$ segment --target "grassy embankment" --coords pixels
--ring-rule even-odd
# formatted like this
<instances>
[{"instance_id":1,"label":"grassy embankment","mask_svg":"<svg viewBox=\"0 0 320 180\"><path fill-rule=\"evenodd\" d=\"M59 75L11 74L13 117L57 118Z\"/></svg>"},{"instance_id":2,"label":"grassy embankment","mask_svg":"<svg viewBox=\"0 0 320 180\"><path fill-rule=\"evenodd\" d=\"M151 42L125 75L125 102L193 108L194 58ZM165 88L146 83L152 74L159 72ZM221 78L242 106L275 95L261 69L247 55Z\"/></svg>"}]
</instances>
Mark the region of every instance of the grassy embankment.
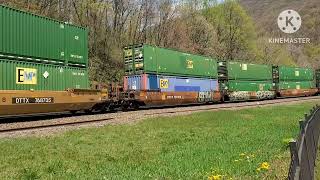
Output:
<instances>
[{"instance_id":1,"label":"grassy embankment","mask_svg":"<svg viewBox=\"0 0 320 180\"><path fill-rule=\"evenodd\" d=\"M0 139L0 146L1 151L0 158L0 179L33 179L37 178L46 179L172 179L204 179L210 178L235 179L260 179L264 177L275 179L282 178L287 175L288 165L290 160L289 151L286 147L286 139L296 136L299 128L298 121L315 103L304 103L305 104L246 109L242 110L232 110L199 113L178 117L166 117L146 120L132 125L114 125L96 129L92 128L72 131L63 134L50 137L37 137L13 139ZM265 168L260 167L264 161Z\"/></svg>"}]
</instances>

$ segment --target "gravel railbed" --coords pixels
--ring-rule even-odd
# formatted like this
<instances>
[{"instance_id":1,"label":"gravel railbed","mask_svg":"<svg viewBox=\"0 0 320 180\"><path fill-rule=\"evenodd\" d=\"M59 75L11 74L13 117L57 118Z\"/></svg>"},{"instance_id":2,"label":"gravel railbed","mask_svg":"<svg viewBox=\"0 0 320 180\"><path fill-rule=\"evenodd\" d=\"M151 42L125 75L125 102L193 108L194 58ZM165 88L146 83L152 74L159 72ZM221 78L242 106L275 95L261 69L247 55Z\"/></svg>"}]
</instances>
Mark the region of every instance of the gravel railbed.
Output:
<instances>
[{"instance_id":1,"label":"gravel railbed","mask_svg":"<svg viewBox=\"0 0 320 180\"><path fill-rule=\"evenodd\" d=\"M50 119L34 121L20 122L8 123L4 124L0 124L0 131L10 129L22 128L38 126L46 126L54 124L56 125L63 124L60 126L50 127L24 130L20 131L6 132L0 132L0 138L14 137L35 136L45 136L58 134L65 131L73 129L77 129L87 127L97 127L107 125L111 125L129 123L134 123L143 119L156 117L173 116L186 115L197 112L208 111L214 111L226 109L233 110L256 107L265 106L269 106L283 104L292 104L304 102L315 101L320 101L320 96L315 97L292 98L286 99L280 99L260 101L242 102L236 103L216 104L196 106L178 107L165 108L155 109L148 109L136 111L110 113L91 115L87 115L67 117ZM68 123L73 123L87 121L91 120L103 120L101 121L71 125L62 125Z\"/></svg>"}]
</instances>

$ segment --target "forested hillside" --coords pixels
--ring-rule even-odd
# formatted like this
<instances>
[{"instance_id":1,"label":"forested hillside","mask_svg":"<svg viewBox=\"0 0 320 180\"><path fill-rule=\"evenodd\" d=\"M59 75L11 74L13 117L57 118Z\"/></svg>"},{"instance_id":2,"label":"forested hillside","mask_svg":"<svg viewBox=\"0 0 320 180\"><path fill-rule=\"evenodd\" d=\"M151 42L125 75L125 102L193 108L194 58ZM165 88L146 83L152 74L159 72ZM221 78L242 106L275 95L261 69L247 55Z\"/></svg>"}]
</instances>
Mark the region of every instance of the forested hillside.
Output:
<instances>
[{"instance_id":1,"label":"forested hillside","mask_svg":"<svg viewBox=\"0 0 320 180\"><path fill-rule=\"evenodd\" d=\"M262 44L262 48L266 50L265 54L269 54L271 59L279 59L273 62L284 64L290 64L302 66L307 66L316 68L320 68L320 4L319 0L248 0L240 0L240 4L245 8L248 13L254 20L257 34L260 42L268 42L263 38L278 37L305 37L311 39L311 44L289 45L283 45L273 46L270 43ZM302 19L302 25L299 31L298 31L292 35L288 35L281 32L277 25L277 18L280 12L289 9L297 11L300 15Z\"/></svg>"},{"instance_id":2,"label":"forested hillside","mask_svg":"<svg viewBox=\"0 0 320 180\"><path fill-rule=\"evenodd\" d=\"M183 51L205 55L222 59L254 62L318 67L320 63L320 17L320 3L315 0L243 0L239 1L229 0L222 1L211 0L91 0L0 0L1 3L9 6L79 25L89 28L89 50L91 79L104 82L111 81L116 81L121 79L123 64L121 59L123 46L134 43L147 43L159 46L177 49ZM276 18L283 9L293 9L299 12L303 21L301 29L296 33L289 36L281 32L277 26ZM306 37L311 38L311 44L303 45L281 45L268 43L268 37Z\"/></svg>"}]
</instances>

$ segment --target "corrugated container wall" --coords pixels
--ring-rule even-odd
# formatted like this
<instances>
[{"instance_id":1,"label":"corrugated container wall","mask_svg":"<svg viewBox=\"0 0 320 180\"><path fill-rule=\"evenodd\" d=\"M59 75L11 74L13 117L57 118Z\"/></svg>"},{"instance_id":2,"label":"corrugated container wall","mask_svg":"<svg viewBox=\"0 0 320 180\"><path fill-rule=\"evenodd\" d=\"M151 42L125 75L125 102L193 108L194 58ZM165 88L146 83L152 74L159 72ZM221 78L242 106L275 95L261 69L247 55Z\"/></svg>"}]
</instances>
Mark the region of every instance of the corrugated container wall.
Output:
<instances>
[{"instance_id":1,"label":"corrugated container wall","mask_svg":"<svg viewBox=\"0 0 320 180\"><path fill-rule=\"evenodd\" d=\"M316 83L318 88L320 88L320 70L316 70Z\"/></svg>"},{"instance_id":2,"label":"corrugated container wall","mask_svg":"<svg viewBox=\"0 0 320 180\"><path fill-rule=\"evenodd\" d=\"M287 82L281 81L279 84L279 88L280 90L295 89L311 89L316 88L314 81L308 81L292 82Z\"/></svg>"},{"instance_id":3,"label":"corrugated container wall","mask_svg":"<svg viewBox=\"0 0 320 180\"><path fill-rule=\"evenodd\" d=\"M88 62L87 43L87 31L86 29L61 22L29 13L14 9L1 5L0 6L0 57L5 58L16 59L30 61L57 63L59 62L65 64L69 63L72 64L78 64L82 66L86 66Z\"/></svg>"},{"instance_id":4,"label":"corrugated container wall","mask_svg":"<svg viewBox=\"0 0 320 180\"><path fill-rule=\"evenodd\" d=\"M89 84L88 75L87 69L83 68L79 68L64 66L60 66L48 64L38 64L21 61L3 60L3 58L0 62L0 90L45 90L56 91L65 90L68 88L86 89L89 88Z\"/></svg>"},{"instance_id":5,"label":"corrugated container wall","mask_svg":"<svg viewBox=\"0 0 320 180\"><path fill-rule=\"evenodd\" d=\"M228 75L228 79L231 80L272 80L272 66L268 65L254 64L243 63L237 62L229 62L227 63Z\"/></svg>"},{"instance_id":6,"label":"corrugated container wall","mask_svg":"<svg viewBox=\"0 0 320 180\"><path fill-rule=\"evenodd\" d=\"M242 81L230 80L228 83L228 90L233 91L269 91L273 90L273 82L271 81Z\"/></svg>"},{"instance_id":7,"label":"corrugated container wall","mask_svg":"<svg viewBox=\"0 0 320 180\"><path fill-rule=\"evenodd\" d=\"M83 28L71 25L67 24L69 25L65 25L66 32L65 39L65 46L66 60L67 60L69 64L70 62L74 64L88 64L88 31Z\"/></svg>"},{"instance_id":8,"label":"corrugated container wall","mask_svg":"<svg viewBox=\"0 0 320 180\"><path fill-rule=\"evenodd\" d=\"M310 81L314 80L314 72L312 69L308 68L289 67L285 66L279 66L279 80L282 81Z\"/></svg>"},{"instance_id":9,"label":"corrugated container wall","mask_svg":"<svg viewBox=\"0 0 320 180\"><path fill-rule=\"evenodd\" d=\"M207 57L185 53L169 49L161 48L153 46L147 45L139 45L135 46L129 46L124 48L124 52L125 70L128 75L137 74L158 74L167 75L182 76L197 77L210 78L214 79L217 78L217 61L213 59Z\"/></svg>"},{"instance_id":10,"label":"corrugated container wall","mask_svg":"<svg viewBox=\"0 0 320 180\"><path fill-rule=\"evenodd\" d=\"M212 79L194 78L181 77L171 76L153 75L147 74L143 74L141 75L137 75L125 76L124 79L124 89L127 90L160 90L163 92L194 92L213 91L217 91L218 89L218 84L217 80Z\"/></svg>"}]
</instances>

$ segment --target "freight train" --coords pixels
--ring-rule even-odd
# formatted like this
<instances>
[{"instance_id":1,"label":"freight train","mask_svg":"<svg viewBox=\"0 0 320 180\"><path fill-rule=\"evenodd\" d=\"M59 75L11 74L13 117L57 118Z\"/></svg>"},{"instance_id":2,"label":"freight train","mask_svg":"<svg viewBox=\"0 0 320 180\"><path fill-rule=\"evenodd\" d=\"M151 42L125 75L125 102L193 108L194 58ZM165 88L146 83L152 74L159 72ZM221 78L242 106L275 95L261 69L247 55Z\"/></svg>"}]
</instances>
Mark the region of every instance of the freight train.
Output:
<instances>
[{"instance_id":1,"label":"freight train","mask_svg":"<svg viewBox=\"0 0 320 180\"><path fill-rule=\"evenodd\" d=\"M279 97L287 97L310 96L318 94L320 71L314 71L308 68L255 64L242 62L226 61L217 60L209 57L200 56L154 46L140 44L128 46L124 48L124 59L126 76L124 78L124 86L125 94L122 98L128 102L125 106L134 108L142 106L159 106L173 105L207 103L231 101L239 101L273 99Z\"/></svg>"},{"instance_id":2,"label":"freight train","mask_svg":"<svg viewBox=\"0 0 320 180\"><path fill-rule=\"evenodd\" d=\"M198 104L231 101L241 101L271 99L279 97L311 96L318 93L320 84L320 71L307 68L254 64L241 62L223 61L208 57L181 52L174 50L143 44L132 45L124 47L123 56L125 67L125 74L122 87L115 85L102 85L96 82L92 85L96 88L90 88L88 74L88 64L87 29L70 24L39 16L0 5L0 40L0 116L57 112L67 111L74 113L79 111L92 112L98 112L110 110L117 108L128 109L136 109L146 106L166 106L190 104Z\"/></svg>"}]
</instances>

